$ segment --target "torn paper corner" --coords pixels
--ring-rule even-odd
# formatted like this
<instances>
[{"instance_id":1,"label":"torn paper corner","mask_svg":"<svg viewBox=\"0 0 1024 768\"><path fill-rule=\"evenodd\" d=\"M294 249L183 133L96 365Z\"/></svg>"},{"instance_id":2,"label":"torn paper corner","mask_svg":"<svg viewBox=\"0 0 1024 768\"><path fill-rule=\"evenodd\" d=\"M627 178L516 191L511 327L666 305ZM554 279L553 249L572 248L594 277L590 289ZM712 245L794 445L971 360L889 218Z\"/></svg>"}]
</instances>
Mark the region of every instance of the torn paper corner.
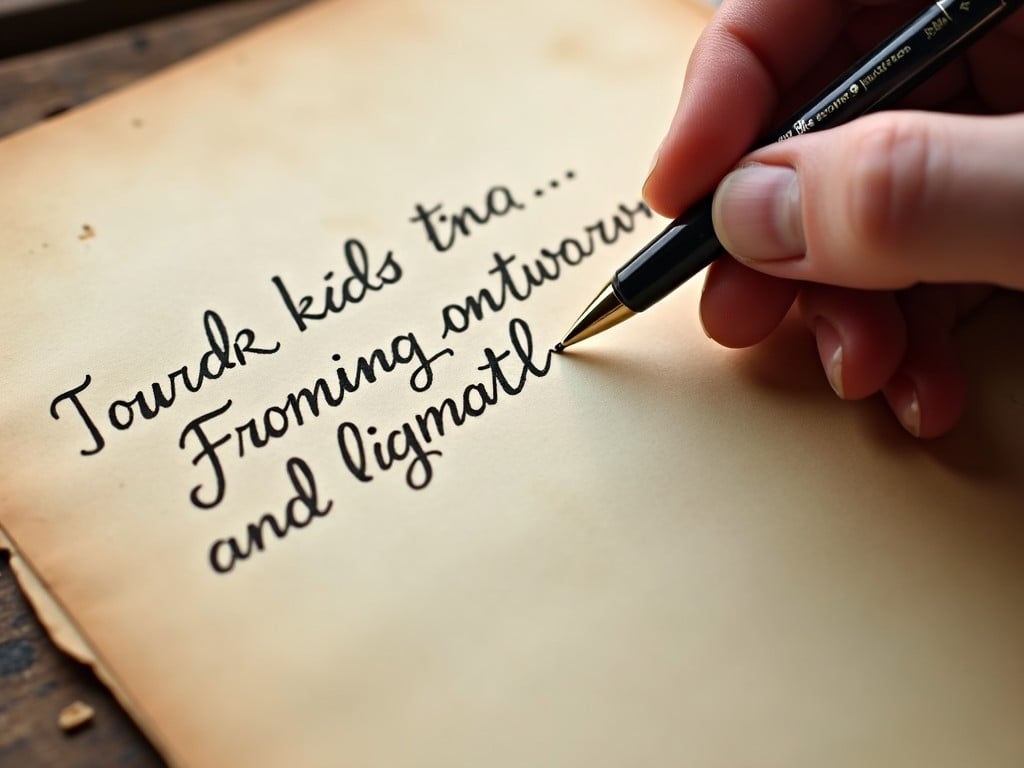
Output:
<instances>
[{"instance_id":1,"label":"torn paper corner","mask_svg":"<svg viewBox=\"0 0 1024 768\"><path fill-rule=\"evenodd\" d=\"M38 619L55 645L63 652L91 668L101 682L115 697L166 760L171 760L166 750L161 749L159 738L112 674L105 666L73 622L54 598L28 562L21 555L15 544L0 525L0 549L7 550L10 555L11 570Z\"/></svg>"},{"instance_id":2,"label":"torn paper corner","mask_svg":"<svg viewBox=\"0 0 1024 768\"><path fill-rule=\"evenodd\" d=\"M35 572L22 556L14 543L0 526L0 549L6 549L10 554L11 570L39 620L55 644L63 651L77 660L94 668L105 684L110 685L97 667L95 655L83 637L45 587Z\"/></svg>"}]
</instances>

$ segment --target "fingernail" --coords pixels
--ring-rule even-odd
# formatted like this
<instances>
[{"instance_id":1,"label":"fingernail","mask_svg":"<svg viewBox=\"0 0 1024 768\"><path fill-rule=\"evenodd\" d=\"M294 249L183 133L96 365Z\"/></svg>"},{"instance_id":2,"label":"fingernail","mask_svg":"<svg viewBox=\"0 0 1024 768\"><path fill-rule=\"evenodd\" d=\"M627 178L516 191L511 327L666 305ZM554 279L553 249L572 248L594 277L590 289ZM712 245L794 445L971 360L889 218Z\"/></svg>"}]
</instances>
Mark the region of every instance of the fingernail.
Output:
<instances>
[{"instance_id":1,"label":"fingernail","mask_svg":"<svg viewBox=\"0 0 1024 768\"><path fill-rule=\"evenodd\" d=\"M921 437L921 413L919 397L913 381L907 375L899 374L885 387L885 395L893 411L905 429L916 437Z\"/></svg>"},{"instance_id":2,"label":"fingernail","mask_svg":"<svg viewBox=\"0 0 1024 768\"><path fill-rule=\"evenodd\" d=\"M899 417L904 426L910 433L916 437L921 437L921 417L919 400L916 390L913 390L909 401Z\"/></svg>"},{"instance_id":3,"label":"fingernail","mask_svg":"<svg viewBox=\"0 0 1024 768\"><path fill-rule=\"evenodd\" d=\"M815 326L815 335L820 358L828 380L832 388L838 397L845 399L843 380L843 349L841 337L832 325L825 320L819 319Z\"/></svg>"},{"instance_id":4,"label":"fingernail","mask_svg":"<svg viewBox=\"0 0 1024 768\"><path fill-rule=\"evenodd\" d=\"M753 164L733 170L720 184L714 197L712 213L716 233L724 248L739 260L754 262L786 259L802 255L805 249L803 229L800 185L797 173L790 167Z\"/></svg>"},{"instance_id":5,"label":"fingernail","mask_svg":"<svg viewBox=\"0 0 1024 768\"><path fill-rule=\"evenodd\" d=\"M662 144L659 144L651 160L648 172L642 187L642 197L646 202L647 196L647 187L658 163L661 151Z\"/></svg>"}]
</instances>

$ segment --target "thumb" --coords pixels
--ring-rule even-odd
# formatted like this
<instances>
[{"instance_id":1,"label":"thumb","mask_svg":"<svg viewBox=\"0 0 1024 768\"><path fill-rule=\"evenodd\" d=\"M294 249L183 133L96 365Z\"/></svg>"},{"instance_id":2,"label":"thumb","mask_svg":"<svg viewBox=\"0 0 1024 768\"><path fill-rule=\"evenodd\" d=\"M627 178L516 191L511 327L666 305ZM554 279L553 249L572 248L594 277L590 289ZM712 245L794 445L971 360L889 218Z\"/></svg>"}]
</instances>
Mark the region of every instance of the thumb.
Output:
<instances>
[{"instance_id":1,"label":"thumb","mask_svg":"<svg viewBox=\"0 0 1024 768\"><path fill-rule=\"evenodd\" d=\"M754 152L718 186L713 207L715 230L727 251L754 269L781 277L865 289L899 289L915 283L983 282L1024 290L1024 116L972 117L919 112L891 112L873 115L822 133L801 136Z\"/></svg>"}]
</instances>

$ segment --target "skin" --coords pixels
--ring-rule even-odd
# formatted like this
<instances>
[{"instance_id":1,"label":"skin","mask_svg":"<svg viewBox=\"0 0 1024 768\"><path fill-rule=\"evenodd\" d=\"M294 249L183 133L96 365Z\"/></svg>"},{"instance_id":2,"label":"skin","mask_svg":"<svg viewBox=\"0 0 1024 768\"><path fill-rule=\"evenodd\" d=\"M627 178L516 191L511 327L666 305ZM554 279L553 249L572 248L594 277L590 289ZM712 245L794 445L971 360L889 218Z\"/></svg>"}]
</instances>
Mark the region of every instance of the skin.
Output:
<instances>
[{"instance_id":1,"label":"skin","mask_svg":"<svg viewBox=\"0 0 1024 768\"><path fill-rule=\"evenodd\" d=\"M1016 13L906 98L901 110L870 115L829 131L799 136L737 159L761 135L773 128L858 57L923 8L923 3L879 0L727 0L702 34L690 60L679 106L644 189L646 201L662 215L675 216L718 184L714 207L716 232L733 258L721 258L708 270L700 315L708 335L727 347L747 347L762 341L795 305L816 340L826 375L839 397L856 400L881 392L906 430L920 437L940 436L954 425L964 409L967 388L952 336L957 324L997 286L1024 291L1024 11Z\"/></svg>"}]
</instances>

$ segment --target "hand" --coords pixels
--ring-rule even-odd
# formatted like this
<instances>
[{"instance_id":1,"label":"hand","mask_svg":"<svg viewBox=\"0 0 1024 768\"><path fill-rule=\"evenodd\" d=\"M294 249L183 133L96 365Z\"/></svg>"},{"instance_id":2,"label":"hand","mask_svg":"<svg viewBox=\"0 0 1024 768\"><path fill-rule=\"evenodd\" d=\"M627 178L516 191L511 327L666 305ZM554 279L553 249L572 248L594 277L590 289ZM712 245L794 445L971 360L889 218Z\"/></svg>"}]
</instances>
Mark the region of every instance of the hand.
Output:
<instances>
[{"instance_id":1,"label":"hand","mask_svg":"<svg viewBox=\"0 0 1024 768\"><path fill-rule=\"evenodd\" d=\"M904 99L908 111L878 113L821 133L799 136L748 154L720 184L715 196L714 221L719 238L734 259L719 259L708 271L700 309L708 336L729 347L750 346L767 337L797 300L804 321L813 332L828 380L840 398L860 399L881 391L906 430L920 437L938 436L952 427L964 408L967 389L951 335L957 321L984 299L992 285L1024 290L1024 12L1018 12ZM659 212L672 217L709 191L759 135L773 128L856 59L923 8L924 3L860 0L728 0L703 33L691 57L679 106L645 188L645 199Z\"/></svg>"}]
</instances>

